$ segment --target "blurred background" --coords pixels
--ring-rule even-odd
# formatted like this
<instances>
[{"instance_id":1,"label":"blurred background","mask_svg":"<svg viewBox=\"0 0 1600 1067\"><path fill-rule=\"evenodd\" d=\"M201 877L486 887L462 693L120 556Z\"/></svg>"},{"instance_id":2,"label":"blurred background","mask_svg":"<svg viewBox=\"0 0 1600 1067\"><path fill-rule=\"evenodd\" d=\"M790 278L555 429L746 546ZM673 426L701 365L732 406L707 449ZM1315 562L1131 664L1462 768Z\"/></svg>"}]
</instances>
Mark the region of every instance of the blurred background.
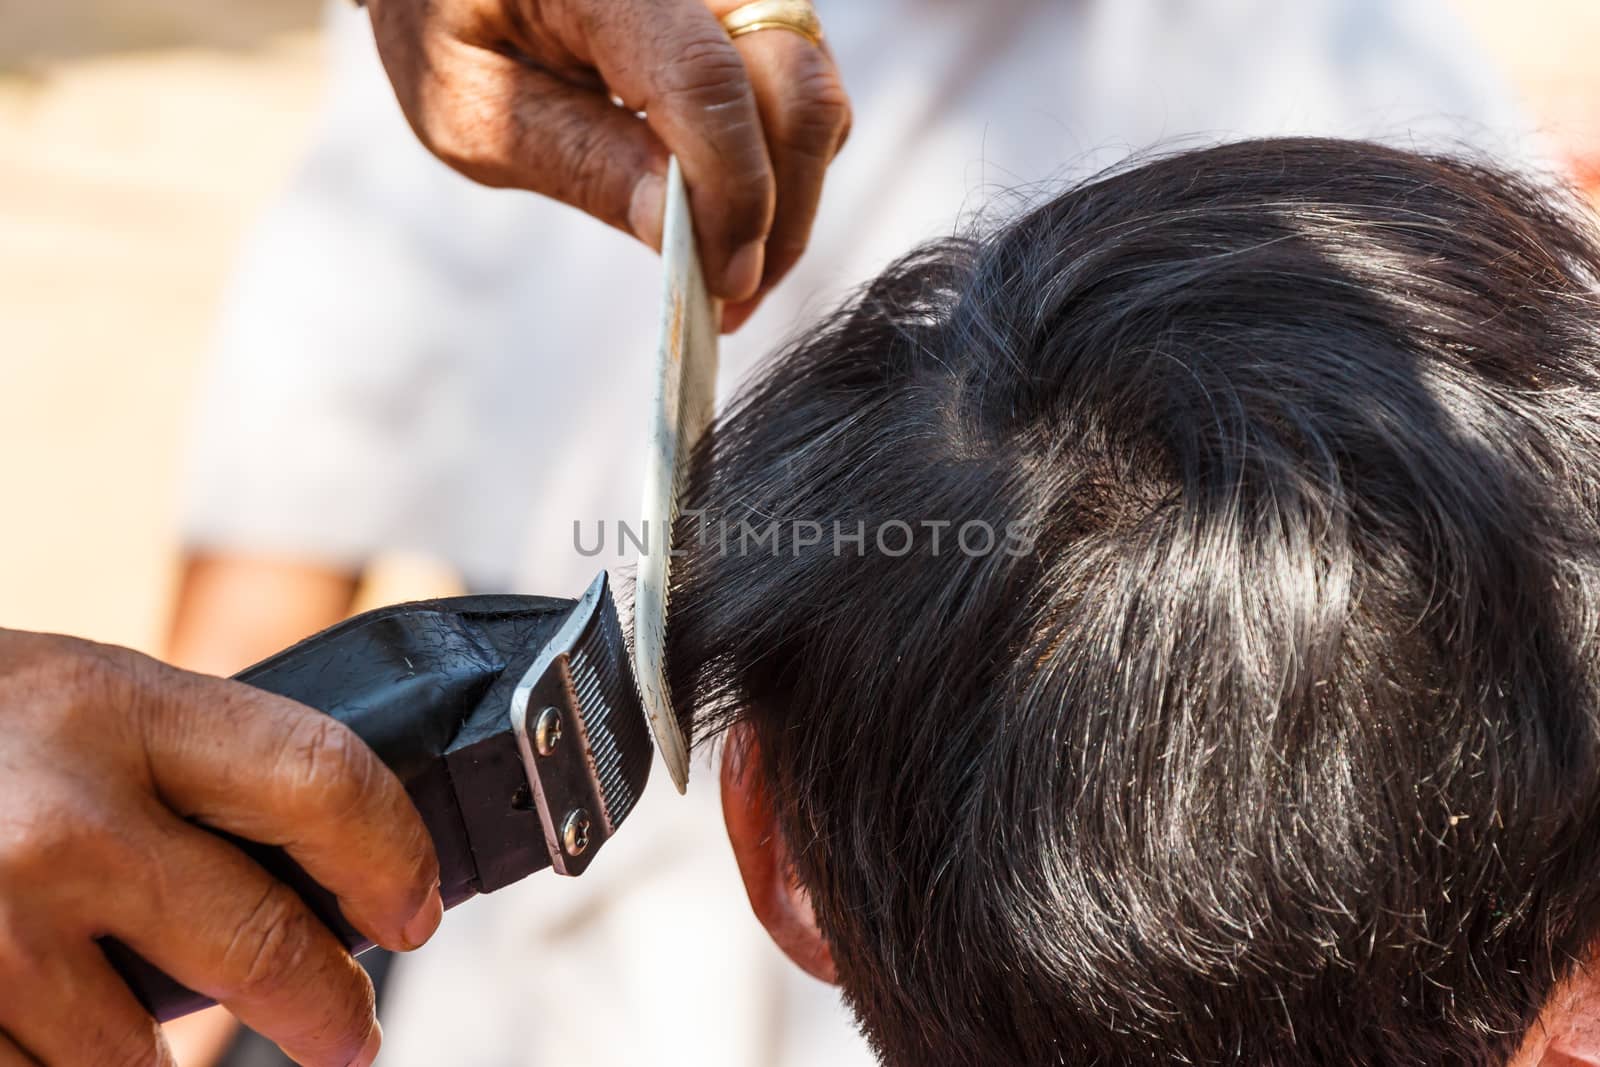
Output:
<instances>
[{"instance_id":1,"label":"blurred background","mask_svg":"<svg viewBox=\"0 0 1600 1067\"><path fill-rule=\"evenodd\" d=\"M79 634L226 674L355 608L482 587L576 594L594 564L571 553L570 516L629 519L641 468L633 456L642 384L626 372L649 361L654 265L623 237L517 194L466 189L411 144L383 84L357 11L314 0L0 0L0 626ZM935 234L974 193L1099 165L1161 138L1316 130L1410 141L1419 121L1448 113L1480 148L1521 144L1502 133L1506 110L1534 129L1537 154L1600 199L1600 12L1596 0L1353 0L1253 5L1290 14L1256 19L1251 0L1174 5L1054 0L818 0L858 105L856 133L831 182L809 261L724 355L734 369L911 241ZM543 995L522 963L545 953L556 978L608 1004L623 996L616 960L628 960L628 1026L607 1035L617 1062L746 1066L865 1062L829 991L800 987L750 919L721 841L714 791L702 788L615 844L607 871L577 895L528 884L462 911L419 972L477 980L396 987L400 1017L428 1018L403 1037L413 1063L522 1064L513 1015L474 1052L450 1020L482 1019L483 973L495 971L509 1006ZM537 1063L593 1063L588 1023L546 1027ZM682 1031L690 1003L719 1018L666 1051L654 1039ZM208 1064L233 1036L225 1026L201 1037L184 1066ZM525 521L530 495L558 501L540 529ZM241 553L218 568L184 544ZM547 394L536 418L519 405L531 389ZM892 54L877 47L888 32L903 33ZM609 299L637 304L607 315Z\"/></svg>"},{"instance_id":2,"label":"blurred background","mask_svg":"<svg viewBox=\"0 0 1600 1067\"><path fill-rule=\"evenodd\" d=\"M324 84L318 0L65 0L59 3L0 0L0 453L12 458L0 465L0 626L70 633L161 652L177 571L177 508L189 404L227 275L246 226L285 182L306 140ZM423 595L454 587L448 570L412 556L379 565L377 597Z\"/></svg>"},{"instance_id":3,"label":"blurred background","mask_svg":"<svg viewBox=\"0 0 1600 1067\"><path fill-rule=\"evenodd\" d=\"M309 134L322 86L318 0L0 0L0 457L0 625L75 633L153 651L162 649L178 561L176 510L188 405L227 274L245 228L286 179ZM1521 95L1534 120L1576 175L1600 188L1600 5L1591 0L1453 0ZM411 554L381 560L365 595L379 600L451 589L449 568Z\"/></svg>"}]
</instances>

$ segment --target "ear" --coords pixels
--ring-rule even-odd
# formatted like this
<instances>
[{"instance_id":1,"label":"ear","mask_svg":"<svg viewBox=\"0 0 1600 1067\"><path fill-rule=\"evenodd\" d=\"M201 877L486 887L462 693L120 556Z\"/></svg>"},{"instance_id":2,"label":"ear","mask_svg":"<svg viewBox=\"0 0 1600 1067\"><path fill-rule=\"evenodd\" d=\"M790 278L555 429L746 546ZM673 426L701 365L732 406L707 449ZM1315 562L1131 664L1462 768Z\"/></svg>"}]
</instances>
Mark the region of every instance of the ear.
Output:
<instances>
[{"instance_id":1,"label":"ear","mask_svg":"<svg viewBox=\"0 0 1600 1067\"><path fill-rule=\"evenodd\" d=\"M753 732L741 724L730 729L724 741L721 769L721 793L725 820L732 847L754 912L780 949L800 968L821 981L837 984L837 973L829 945L819 929L807 890L795 878L788 848L775 819Z\"/></svg>"},{"instance_id":2,"label":"ear","mask_svg":"<svg viewBox=\"0 0 1600 1067\"><path fill-rule=\"evenodd\" d=\"M1594 954L1553 992L1512 1063L1512 1067L1600 1067L1600 965Z\"/></svg>"}]
</instances>

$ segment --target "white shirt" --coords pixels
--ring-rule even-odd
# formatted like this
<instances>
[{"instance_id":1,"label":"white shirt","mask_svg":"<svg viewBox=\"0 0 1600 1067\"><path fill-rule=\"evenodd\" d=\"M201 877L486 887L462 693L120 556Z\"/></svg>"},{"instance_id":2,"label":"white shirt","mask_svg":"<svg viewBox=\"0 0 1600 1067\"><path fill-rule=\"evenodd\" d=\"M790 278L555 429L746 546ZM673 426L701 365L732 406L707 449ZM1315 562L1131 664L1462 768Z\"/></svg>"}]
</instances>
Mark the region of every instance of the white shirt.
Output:
<instances>
[{"instance_id":1,"label":"white shirt","mask_svg":"<svg viewBox=\"0 0 1600 1067\"><path fill-rule=\"evenodd\" d=\"M357 564L378 549L418 548L457 563L475 587L576 595L600 566L619 568L612 535L600 560L574 550L574 520L592 547L599 522L637 519L657 310L655 257L626 237L548 200L473 186L432 159L411 137L375 58L364 14L337 4L329 10L333 83L317 138L293 184L247 244L226 307L195 436L185 529L191 544ZM724 392L783 337L921 240L949 233L975 216L1000 216L1134 153L1251 135L1322 133L1531 158L1522 120L1457 22L1438 0L818 0L856 110L853 137L829 176L811 247L799 268L723 352ZM687 801L674 795L660 769L643 805L580 884L542 876L453 913L435 943L400 968L386 1021L385 1065L844 1065L871 1062L832 993L786 964L751 917L721 831L713 773L700 766Z\"/></svg>"}]
</instances>

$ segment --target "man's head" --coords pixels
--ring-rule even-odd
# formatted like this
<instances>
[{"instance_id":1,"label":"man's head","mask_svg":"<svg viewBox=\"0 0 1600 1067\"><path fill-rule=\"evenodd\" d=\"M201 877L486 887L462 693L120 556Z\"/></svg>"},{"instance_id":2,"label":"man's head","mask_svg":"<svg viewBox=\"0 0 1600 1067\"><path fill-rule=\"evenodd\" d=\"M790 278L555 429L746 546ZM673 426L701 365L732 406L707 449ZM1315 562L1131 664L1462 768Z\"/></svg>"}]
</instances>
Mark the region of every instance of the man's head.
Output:
<instances>
[{"instance_id":1,"label":"man's head","mask_svg":"<svg viewBox=\"0 0 1600 1067\"><path fill-rule=\"evenodd\" d=\"M757 909L803 966L837 981L890 1064L1500 1065L1544 1042L1537 1015L1584 1002L1575 970L1600 934L1600 257L1567 210L1539 190L1473 165L1332 140L1246 142L1161 160L1069 191L987 237L927 247L890 269L825 327L793 343L745 393L703 452L670 631L676 683L701 735L735 723L725 787L730 829Z\"/></svg>"}]
</instances>

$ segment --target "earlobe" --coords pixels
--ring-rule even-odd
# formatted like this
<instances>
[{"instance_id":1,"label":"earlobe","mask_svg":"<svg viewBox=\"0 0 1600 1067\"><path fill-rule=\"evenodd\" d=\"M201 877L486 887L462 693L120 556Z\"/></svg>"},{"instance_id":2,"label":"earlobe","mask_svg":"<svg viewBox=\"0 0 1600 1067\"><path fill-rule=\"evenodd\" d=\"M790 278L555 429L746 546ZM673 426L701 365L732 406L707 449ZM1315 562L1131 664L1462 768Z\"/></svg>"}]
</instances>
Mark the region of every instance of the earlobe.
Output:
<instances>
[{"instance_id":1,"label":"earlobe","mask_svg":"<svg viewBox=\"0 0 1600 1067\"><path fill-rule=\"evenodd\" d=\"M1600 1067L1600 1019L1596 1018L1595 1010L1597 1006L1592 999L1563 1020L1559 1032L1555 1033L1539 1061L1540 1067Z\"/></svg>"},{"instance_id":2,"label":"earlobe","mask_svg":"<svg viewBox=\"0 0 1600 1067\"><path fill-rule=\"evenodd\" d=\"M836 985L837 974L830 947L821 932L806 889L794 877L787 846L773 816L766 783L759 766L760 754L751 731L740 724L728 731L722 755L721 792L727 830L752 908L775 942L797 966L819 980Z\"/></svg>"},{"instance_id":3,"label":"earlobe","mask_svg":"<svg viewBox=\"0 0 1600 1067\"><path fill-rule=\"evenodd\" d=\"M1600 976L1591 958L1553 992L1509 1067L1600 1067Z\"/></svg>"}]
</instances>

